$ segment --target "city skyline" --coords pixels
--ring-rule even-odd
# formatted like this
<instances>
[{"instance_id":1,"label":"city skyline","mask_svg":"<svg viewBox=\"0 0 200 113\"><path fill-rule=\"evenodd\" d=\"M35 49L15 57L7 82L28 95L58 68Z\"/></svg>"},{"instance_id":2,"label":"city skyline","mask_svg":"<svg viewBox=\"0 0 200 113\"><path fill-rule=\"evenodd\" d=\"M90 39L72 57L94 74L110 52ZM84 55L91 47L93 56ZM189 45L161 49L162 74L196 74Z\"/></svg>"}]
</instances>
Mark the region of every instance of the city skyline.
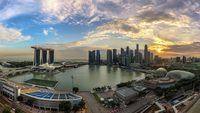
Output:
<instances>
[{"instance_id":1,"label":"city skyline","mask_svg":"<svg viewBox=\"0 0 200 113\"><path fill-rule=\"evenodd\" d=\"M142 51L146 43L149 47L149 50L162 57L193 56L200 56L200 37L199 39L200 32L199 28L200 24L199 20L200 16L199 10L200 6L200 1L196 0L190 0L186 1L180 0L161 0L157 1L153 0L136 1L130 0L110 0L106 1L102 0L87 0L87 2L80 0L34 0L2 0L0 3L0 12L2 16L0 18L0 55L1 59L20 59L33 60L33 50L29 47L37 45L52 48L56 50L55 55L56 59L87 59L89 50L100 50L106 53L106 50L116 48L119 52L121 47L129 46L131 49L136 50L135 46L138 42ZM106 58L105 54L103 57Z\"/></svg>"}]
</instances>

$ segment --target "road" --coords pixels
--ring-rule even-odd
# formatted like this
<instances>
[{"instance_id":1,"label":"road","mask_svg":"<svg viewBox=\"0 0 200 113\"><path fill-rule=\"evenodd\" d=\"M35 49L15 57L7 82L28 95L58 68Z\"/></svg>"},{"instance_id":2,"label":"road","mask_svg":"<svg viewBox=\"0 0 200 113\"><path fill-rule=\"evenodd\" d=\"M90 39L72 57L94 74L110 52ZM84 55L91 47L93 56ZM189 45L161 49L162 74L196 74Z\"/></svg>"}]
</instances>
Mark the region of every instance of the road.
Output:
<instances>
[{"instance_id":1,"label":"road","mask_svg":"<svg viewBox=\"0 0 200 113\"><path fill-rule=\"evenodd\" d=\"M200 109L199 104L200 106L200 99L198 95L197 99L199 100L196 100L194 104L192 106L187 112L188 113L199 113Z\"/></svg>"},{"instance_id":2,"label":"road","mask_svg":"<svg viewBox=\"0 0 200 113\"><path fill-rule=\"evenodd\" d=\"M107 111L103 106L99 105L101 104L97 102L94 97L90 92L80 92L77 94L82 96L84 100L86 100L87 109L87 113L108 113L108 109Z\"/></svg>"},{"instance_id":3,"label":"road","mask_svg":"<svg viewBox=\"0 0 200 113\"><path fill-rule=\"evenodd\" d=\"M12 108L16 108L17 107L21 109L27 113L32 113L27 109L25 108L20 105L16 104L18 103L13 103L9 101L8 100L8 99L2 96L0 96L0 102L3 104L4 108L7 104L7 106L11 106Z\"/></svg>"}]
</instances>

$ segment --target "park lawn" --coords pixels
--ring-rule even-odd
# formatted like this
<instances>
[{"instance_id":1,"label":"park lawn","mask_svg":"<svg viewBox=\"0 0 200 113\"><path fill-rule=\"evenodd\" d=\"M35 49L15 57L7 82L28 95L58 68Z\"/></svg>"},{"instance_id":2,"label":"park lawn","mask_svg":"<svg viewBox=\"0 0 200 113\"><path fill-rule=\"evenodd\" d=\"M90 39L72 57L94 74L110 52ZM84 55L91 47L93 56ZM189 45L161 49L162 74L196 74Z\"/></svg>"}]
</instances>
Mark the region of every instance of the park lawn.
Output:
<instances>
[{"instance_id":1,"label":"park lawn","mask_svg":"<svg viewBox=\"0 0 200 113\"><path fill-rule=\"evenodd\" d=\"M58 81L42 80L43 79L31 79L23 82L28 83L41 86L54 87L57 83Z\"/></svg>"}]
</instances>

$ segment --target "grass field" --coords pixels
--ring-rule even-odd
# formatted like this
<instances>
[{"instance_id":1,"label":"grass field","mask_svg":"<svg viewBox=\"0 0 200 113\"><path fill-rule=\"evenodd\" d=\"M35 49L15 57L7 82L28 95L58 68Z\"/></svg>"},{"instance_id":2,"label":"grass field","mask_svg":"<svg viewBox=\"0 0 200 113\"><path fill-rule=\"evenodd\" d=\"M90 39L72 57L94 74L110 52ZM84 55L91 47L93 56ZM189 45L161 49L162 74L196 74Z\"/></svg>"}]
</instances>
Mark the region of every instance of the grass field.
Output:
<instances>
[{"instance_id":1,"label":"grass field","mask_svg":"<svg viewBox=\"0 0 200 113\"><path fill-rule=\"evenodd\" d=\"M58 81L42 80L40 79L31 79L23 82L28 83L41 86L54 87L57 83Z\"/></svg>"}]
</instances>

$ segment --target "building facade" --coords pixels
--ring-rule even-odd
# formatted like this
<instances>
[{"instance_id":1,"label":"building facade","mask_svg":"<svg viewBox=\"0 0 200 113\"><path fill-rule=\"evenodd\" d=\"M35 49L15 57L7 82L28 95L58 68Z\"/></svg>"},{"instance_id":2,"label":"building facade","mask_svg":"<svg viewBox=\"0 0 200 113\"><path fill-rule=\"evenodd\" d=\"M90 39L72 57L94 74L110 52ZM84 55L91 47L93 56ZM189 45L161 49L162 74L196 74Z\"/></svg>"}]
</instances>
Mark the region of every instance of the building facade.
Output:
<instances>
[{"instance_id":1,"label":"building facade","mask_svg":"<svg viewBox=\"0 0 200 113\"><path fill-rule=\"evenodd\" d=\"M88 61L90 65L95 64L95 50L91 51L89 51L89 53L88 58L89 56Z\"/></svg>"},{"instance_id":2,"label":"building facade","mask_svg":"<svg viewBox=\"0 0 200 113\"><path fill-rule=\"evenodd\" d=\"M20 93L21 89L19 88L18 87L15 83L6 81L7 80L0 79L0 93L8 98L8 99L12 101L16 101L18 96L20 96Z\"/></svg>"},{"instance_id":3,"label":"building facade","mask_svg":"<svg viewBox=\"0 0 200 113\"><path fill-rule=\"evenodd\" d=\"M113 64L115 64L116 65L118 61L117 54L117 49L113 49Z\"/></svg>"},{"instance_id":4,"label":"building facade","mask_svg":"<svg viewBox=\"0 0 200 113\"><path fill-rule=\"evenodd\" d=\"M96 65L100 65L101 63L101 59L100 50L96 50Z\"/></svg>"},{"instance_id":5,"label":"building facade","mask_svg":"<svg viewBox=\"0 0 200 113\"><path fill-rule=\"evenodd\" d=\"M113 63L112 50L107 50L107 65L112 65Z\"/></svg>"},{"instance_id":6,"label":"building facade","mask_svg":"<svg viewBox=\"0 0 200 113\"><path fill-rule=\"evenodd\" d=\"M36 47L32 46L31 48L35 49L34 50L34 57L33 66L37 66L48 63L51 64L55 63L54 62L54 49L46 48ZM50 56L47 56L48 55Z\"/></svg>"}]
</instances>

